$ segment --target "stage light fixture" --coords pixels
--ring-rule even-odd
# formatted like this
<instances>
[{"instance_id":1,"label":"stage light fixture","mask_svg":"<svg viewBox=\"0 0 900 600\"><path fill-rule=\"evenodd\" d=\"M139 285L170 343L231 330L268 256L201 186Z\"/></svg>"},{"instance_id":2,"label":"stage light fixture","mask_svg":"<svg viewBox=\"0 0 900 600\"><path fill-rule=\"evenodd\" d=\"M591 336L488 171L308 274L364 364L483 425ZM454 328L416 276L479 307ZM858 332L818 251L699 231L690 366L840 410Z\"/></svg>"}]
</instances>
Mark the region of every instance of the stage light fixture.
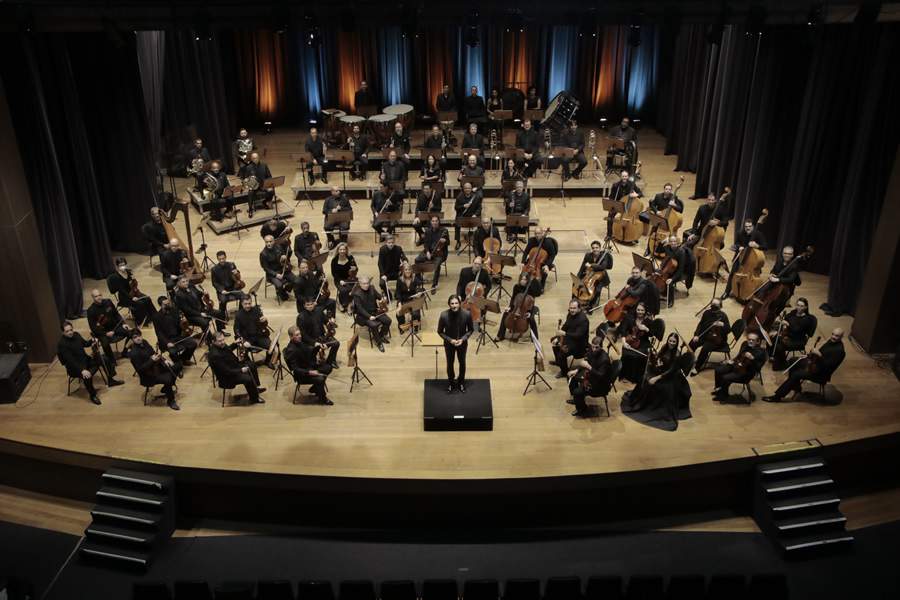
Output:
<instances>
[{"instance_id":1,"label":"stage light fixture","mask_svg":"<svg viewBox=\"0 0 900 600\"><path fill-rule=\"evenodd\" d=\"M628 45L635 48L641 45L641 29L644 15L642 9L632 16L627 39Z\"/></svg>"},{"instance_id":2,"label":"stage light fixture","mask_svg":"<svg viewBox=\"0 0 900 600\"><path fill-rule=\"evenodd\" d=\"M303 29L304 33L303 34L306 45L311 47L319 45L321 42L321 31L319 27L317 16L312 12L306 12L303 17L303 21L304 25Z\"/></svg>"},{"instance_id":3,"label":"stage light fixture","mask_svg":"<svg viewBox=\"0 0 900 600\"><path fill-rule=\"evenodd\" d=\"M820 3L815 3L810 6L807 17L807 26L814 27L823 23L823 5Z\"/></svg>"},{"instance_id":4,"label":"stage light fixture","mask_svg":"<svg viewBox=\"0 0 900 600\"><path fill-rule=\"evenodd\" d=\"M194 14L192 21L192 30L194 39L199 42L201 41L206 42L212 40L212 36L211 21L212 17L208 11L200 11Z\"/></svg>"},{"instance_id":5,"label":"stage light fixture","mask_svg":"<svg viewBox=\"0 0 900 600\"><path fill-rule=\"evenodd\" d=\"M292 15L290 6L285 4L275 4L272 9L272 29L278 34L285 34L290 28L292 19Z\"/></svg>"},{"instance_id":6,"label":"stage light fixture","mask_svg":"<svg viewBox=\"0 0 900 600\"><path fill-rule=\"evenodd\" d=\"M480 42L479 24L480 18L480 14L477 9L473 9L469 14L467 18L467 24L464 36L464 41L466 45L473 48L478 46Z\"/></svg>"},{"instance_id":7,"label":"stage light fixture","mask_svg":"<svg viewBox=\"0 0 900 600\"><path fill-rule=\"evenodd\" d=\"M751 5L748 10L745 34L748 37L754 37L761 36L764 32L767 13L766 9L761 5Z\"/></svg>"}]
</instances>

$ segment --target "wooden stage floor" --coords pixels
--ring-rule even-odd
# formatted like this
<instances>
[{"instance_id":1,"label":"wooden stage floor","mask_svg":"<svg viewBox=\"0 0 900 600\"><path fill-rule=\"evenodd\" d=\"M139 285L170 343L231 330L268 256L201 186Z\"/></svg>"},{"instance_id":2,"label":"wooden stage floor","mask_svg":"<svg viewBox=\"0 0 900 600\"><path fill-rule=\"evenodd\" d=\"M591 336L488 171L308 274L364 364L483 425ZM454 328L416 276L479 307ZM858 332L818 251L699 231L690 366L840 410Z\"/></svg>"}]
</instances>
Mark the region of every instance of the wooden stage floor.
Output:
<instances>
[{"instance_id":1,"label":"wooden stage floor","mask_svg":"<svg viewBox=\"0 0 900 600\"><path fill-rule=\"evenodd\" d=\"M125 360L118 367L126 385L110 390L100 387L103 406L92 406L83 390L67 398L65 370L58 364L33 366L33 380L17 405L0 405L0 439L97 456L188 467L286 474L397 479L481 479L546 477L650 470L754 456L754 447L806 439L827 445L900 431L900 385L888 369L882 368L847 340L848 357L833 381L845 397L840 405L781 404L719 405L711 401L712 371L691 379L693 416L672 433L645 427L620 413L619 398L629 386L621 385L610 397L611 418L573 419L566 382L544 372L554 389L541 388L522 395L532 364L532 345L504 343L469 352L468 378L490 378L494 396L494 430L490 432L423 432L423 380L435 376L435 350L418 347L414 358L400 345L394 328L394 341L383 355L361 342L360 363L375 386L362 385L349 394L351 370L345 366L344 347L339 354L341 367L328 381L334 406L292 404L292 381L274 391L271 372L262 368L266 405L220 407L220 392L213 388L210 377L200 378L204 363L189 368L179 387L180 413L159 404L143 407L142 390ZM550 279L546 294L537 301L542 313L540 337L547 345L570 295L569 272L576 272L587 242L601 236L605 224L599 198L573 198L564 209L559 200L537 199L540 220L565 241L558 260L559 282ZM225 249L250 283L262 276L257 257L262 243L255 230L251 235L207 235L211 251ZM646 130L640 139L647 195L659 191L664 181L677 180L674 157L663 155L663 137ZM697 322L693 314L711 298L712 283L698 279L688 298L681 289L674 310L662 310L668 328L689 336ZM838 325L849 331L850 317L830 318L817 309L826 297L827 277L805 273L797 295L809 297L823 335ZM278 132L262 139L273 174L294 175L289 149L296 145L296 133ZM449 260L450 277L442 279L437 297L427 314L425 327L431 330L465 260L465 255ZM146 257L128 255L143 290L154 298L163 291L160 275L151 270ZM296 315L293 301L277 306L273 298L259 299L275 329L292 324ZM631 266L630 249L623 247L612 271L612 293L621 288ZM292 223L296 232L305 219L321 228L321 205L298 204ZM688 199L694 177L688 173L682 196L687 202L685 221L689 223L699 203ZM375 262L362 247L355 252L363 274L372 274ZM765 391L770 393L783 378L766 367L763 375ZM348 316L338 314L339 339L344 343L351 333ZM738 318L741 306L730 300L724 304L731 318ZM90 289L103 282L86 280L84 306L88 306ZM88 330L83 318L75 324L78 331ZM289 183L278 194L290 198ZM353 230L367 230L361 218ZM443 374L443 356L439 356L439 375ZM759 398L764 393L756 383L754 390Z\"/></svg>"}]
</instances>

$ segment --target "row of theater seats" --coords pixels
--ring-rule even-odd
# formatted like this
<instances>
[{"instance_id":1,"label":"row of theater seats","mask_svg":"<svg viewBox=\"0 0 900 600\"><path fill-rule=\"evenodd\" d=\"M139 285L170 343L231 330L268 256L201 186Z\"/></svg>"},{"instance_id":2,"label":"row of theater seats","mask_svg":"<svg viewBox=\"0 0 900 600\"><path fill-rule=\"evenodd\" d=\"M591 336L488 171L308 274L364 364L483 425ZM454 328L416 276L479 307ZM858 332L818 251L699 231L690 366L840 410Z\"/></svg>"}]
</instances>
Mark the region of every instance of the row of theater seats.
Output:
<instances>
[{"instance_id":1,"label":"row of theater seats","mask_svg":"<svg viewBox=\"0 0 900 600\"><path fill-rule=\"evenodd\" d=\"M164 583L134 583L133 600L461 600L728 600L784 600L790 597L786 577L779 574L759 574L748 578L742 575L673 575L666 580L663 576L635 575L626 580L617 576L592 576L583 583L579 577L550 577L543 588L539 579L509 579L502 586L498 580L465 580L461 591L457 580L439 579L426 580L419 586L412 580L385 581L377 586L369 580L351 580L339 582L337 596L331 583L327 581L301 581L296 587L289 581L260 581L256 583L228 583L212 587L206 582L176 581L171 589Z\"/></svg>"}]
</instances>

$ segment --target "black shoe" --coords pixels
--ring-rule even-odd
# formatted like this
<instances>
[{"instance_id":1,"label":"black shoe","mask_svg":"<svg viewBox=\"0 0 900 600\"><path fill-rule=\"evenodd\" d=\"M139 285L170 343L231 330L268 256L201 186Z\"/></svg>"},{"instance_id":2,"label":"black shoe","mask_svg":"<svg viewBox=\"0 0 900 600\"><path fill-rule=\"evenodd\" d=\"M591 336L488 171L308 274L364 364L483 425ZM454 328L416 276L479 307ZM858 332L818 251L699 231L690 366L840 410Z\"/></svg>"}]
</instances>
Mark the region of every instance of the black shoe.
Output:
<instances>
[{"instance_id":1,"label":"black shoe","mask_svg":"<svg viewBox=\"0 0 900 600\"><path fill-rule=\"evenodd\" d=\"M699 371L695 368L693 368L690 372L690 377L694 377L698 375Z\"/></svg>"},{"instance_id":2,"label":"black shoe","mask_svg":"<svg viewBox=\"0 0 900 600\"><path fill-rule=\"evenodd\" d=\"M175 400L170 400L172 401L167 402L168 407L173 410L178 411L180 410L180 406L178 404Z\"/></svg>"},{"instance_id":3,"label":"black shoe","mask_svg":"<svg viewBox=\"0 0 900 600\"><path fill-rule=\"evenodd\" d=\"M578 418L586 418L590 416L590 412L583 412L579 410L575 410L570 414Z\"/></svg>"},{"instance_id":4,"label":"black shoe","mask_svg":"<svg viewBox=\"0 0 900 600\"><path fill-rule=\"evenodd\" d=\"M505 339L505 335L498 335L496 339L498 340L496 341L504 341Z\"/></svg>"},{"instance_id":5,"label":"black shoe","mask_svg":"<svg viewBox=\"0 0 900 600\"><path fill-rule=\"evenodd\" d=\"M259 387L257 391L258 391L259 394L261 394L265 392L267 388L263 387Z\"/></svg>"},{"instance_id":6,"label":"black shoe","mask_svg":"<svg viewBox=\"0 0 900 600\"><path fill-rule=\"evenodd\" d=\"M100 404L101 406L101 402L98 396L95 395L90 397L90 401L94 404L99 406Z\"/></svg>"},{"instance_id":7,"label":"black shoe","mask_svg":"<svg viewBox=\"0 0 900 600\"><path fill-rule=\"evenodd\" d=\"M763 401L777 403L782 401L782 398L781 398L777 396L764 396L762 399Z\"/></svg>"},{"instance_id":8,"label":"black shoe","mask_svg":"<svg viewBox=\"0 0 900 600\"><path fill-rule=\"evenodd\" d=\"M329 405L329 406L334 404L335 403L326 397L320 402L324 405Z\"/></svg>"},{"instance_id":9,"label":"black shoe","mask_svg":"<svg viewBox=\"0 0 900 600\"><path fill-rule=\"evenodd\" d=\"M332 361L334 362L329 363L333 370L334 369L339 369L339 365L338 365L337 361Z\"/></svg>"},{"instance_id":10,"label":"black shoe","mask_svg":"<svg viewBox=\"0 0 900 600\"><path fill-rule=\"evenodd\" d=\"M378 350L383 353L386 351L382 342L377 342L376 347L377 345Z\"/></svg>"},{"instance_id":11,"label":"black shoe","mask_svg":"<svg viewBox=\"0 0 900 600\"><path fill-rule=\"evenodd\" d=\"M389 338L384 338L383 341L384 344L389 344L391 343Z\"/></svg>"},{"instance_id":12,"label":"black shoe","mask_svg":"<svg viewBox=\"0 0 900 600\"><path fill-rule=\"evenodd\" d=\"M464 394L466 393L466 387L464 383L459 383L458 386L459 391Z\"/></svg>"},{"instance_id":13,"label":"black shoe","mask_svg":"<svg viewBox=\"0 0 900 600\"><path fill-rule=\"evenodd\" d=\"M448 394L452 394L455 390L455 386L454 382L449 382L447 385L446 391Z\"/></svg>"},{"instance_id":14,"label":"black shoe","mask_svg":"<svg viewBox=\"0 0 900 600\"><path fill-rule=\"evenodd\" d=\"M566 402L567 404L571 404L574 405L575 403L574 399L567 399Z\"/></svg>"},{"instance_id":15,"label":"black shoe","mask_svg":"<svg viewBox=\"0 0 900 600\"><path fill-rule=\"evenodd\" d=\"M431 288L431 292L429 292L433 295L436 294L437 290L437 286L432 286Z\"/></svg>"},{"instance_id":16,"label":"black shoe","mask_svg":"<svg viewBox=\"0 0 900 600\"><path fill-rule=\"evenodd\" d=\"M264 398L260 397L256 400L257 405L258 404L263 404L266 402Z\"/></svg>"},{"instance_id":17,"label":"black shoe","mask_svg":"<svg viewBox=\"0 0 900 600\"><path fill-rule=\"evenodd\" d=\"M557 374L556 374L555 378L560 379L568 377L566 376L568 375L564 372L561 371Z\"/></svg>"},{"instance_id":18,"label":"black shoe","mask_svg":"<svg viewBox=\"0 0 900 600\"><path fill-rule=\"evenodd\" d=\"M123 383L125 382L111 378L110 378L109 382L108 387L113 387L117 386L125 384Z\"/></svg>"}]
</instances>

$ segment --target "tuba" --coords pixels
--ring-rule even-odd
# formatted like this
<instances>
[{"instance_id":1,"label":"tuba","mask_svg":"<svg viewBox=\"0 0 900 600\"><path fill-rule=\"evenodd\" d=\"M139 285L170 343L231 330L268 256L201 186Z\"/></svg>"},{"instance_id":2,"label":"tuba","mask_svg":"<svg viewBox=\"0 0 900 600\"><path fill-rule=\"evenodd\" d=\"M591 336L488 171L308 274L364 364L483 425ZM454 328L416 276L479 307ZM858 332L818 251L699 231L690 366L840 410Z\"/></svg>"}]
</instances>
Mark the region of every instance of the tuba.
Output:
<instances>
[{"instance_id":1,"label":"tuba","mask_svg":"<svg viewBox=\"0 0 900 600\"><path fill-rule=\"evenodd\" d=\"M238 154L242 161L246 161L248 155L253 149L253 142L251 138L242 138L237 141Z\"/></svg>"}]
</instances>

